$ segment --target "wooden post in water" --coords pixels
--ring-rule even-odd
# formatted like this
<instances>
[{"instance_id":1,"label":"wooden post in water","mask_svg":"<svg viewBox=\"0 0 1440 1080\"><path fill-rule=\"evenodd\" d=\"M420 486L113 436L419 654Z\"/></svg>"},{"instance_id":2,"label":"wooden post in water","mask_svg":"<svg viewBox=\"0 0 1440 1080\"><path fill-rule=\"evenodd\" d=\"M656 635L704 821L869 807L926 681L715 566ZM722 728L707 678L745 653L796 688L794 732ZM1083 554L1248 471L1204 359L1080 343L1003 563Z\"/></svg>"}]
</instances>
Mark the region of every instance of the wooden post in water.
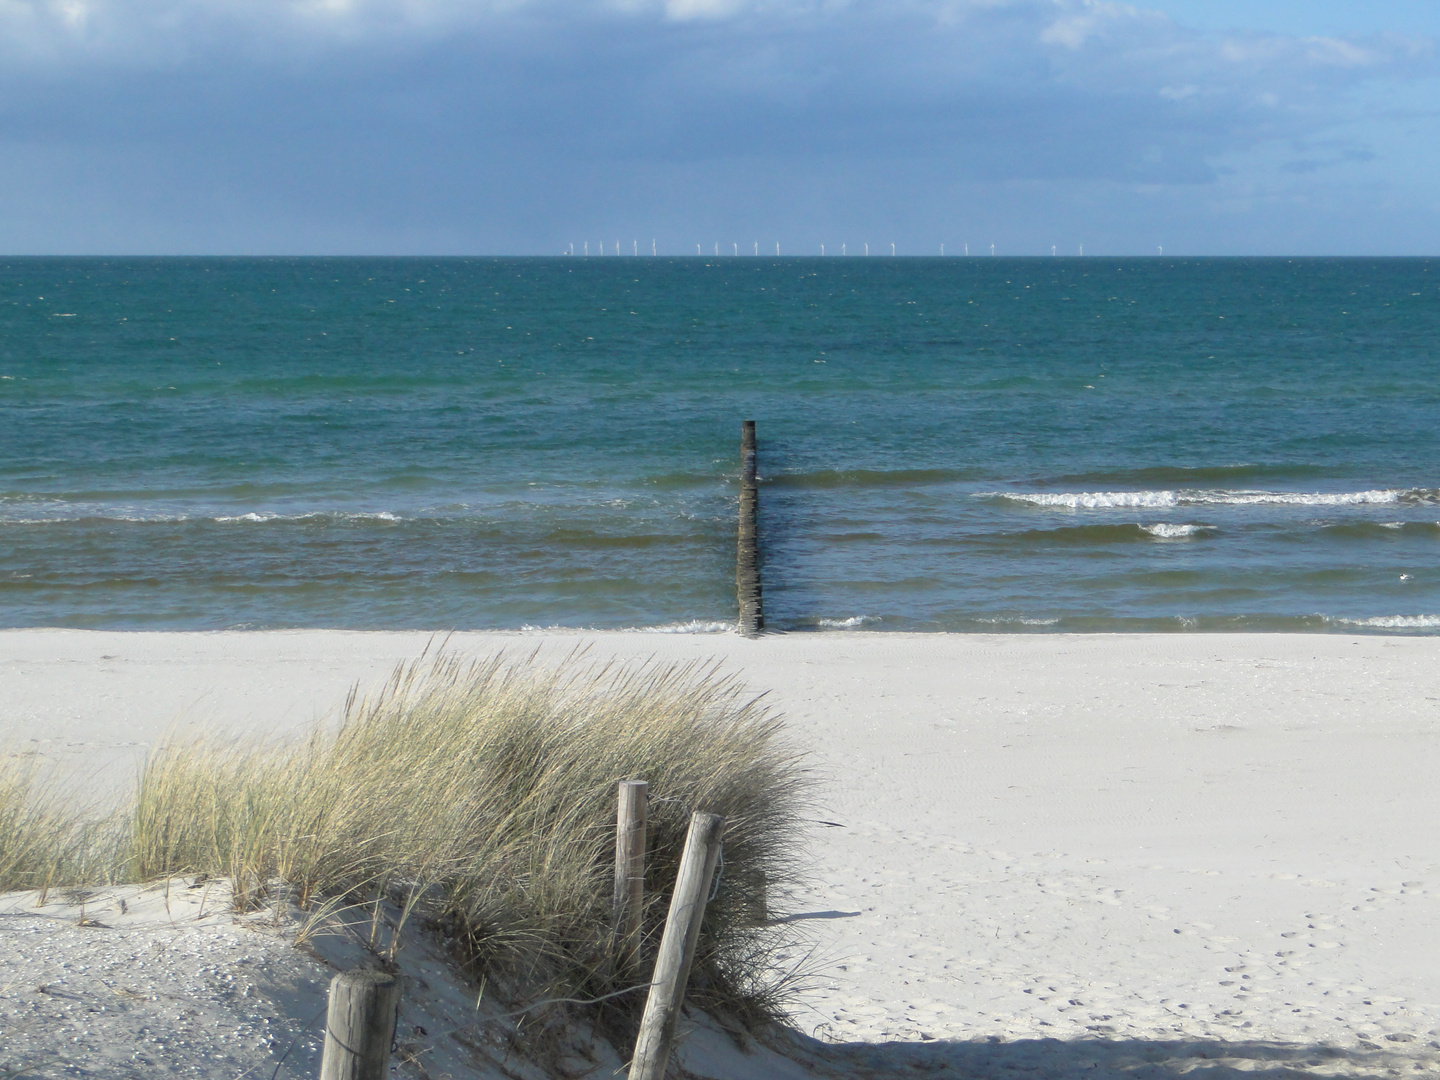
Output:
<instances>
[{"instance_id":1,"label":"wooden post in water","mask_svg":"<svg viewBox=\"0 0 1440 1080\"><path fill-rule=\"evenodd\" d=\"M739 506L737 561L737 590L740 632L747 636L756 636L764 627L758 547L758 502L755 421L742 421L742 464Z\"/></svg>"},{"instance_id":2,"label":"wooden post in water","mask_svg":"<svg viewBox=\"0 0 1440 1080\"><path fill-rule=\"evenodd\" d=\"M628 1080L663 1080L669 1057L717 860L720 854L725 819L712 813L694 812L691 820L648 996L628 1074Z\"/></svg>"},{"instance_id":3,"label":"wooden post in water","mask_svg":"<svg viewBox=\"0 0 1440 1080\"><path fill-rule=\"evenodd\" d=\"M615 952L617 969L623 972L632 967L638 957L641 943L643 916L648 784L644 781L621 781L618 786L618 795L613 902Z\"/></svg>"},{"instance_id":4,"label":"wooden post in water","mask_svg":"<svg viewBox=\"0 0 1440 1080\"><path fill-rule=\"evenodd\" d=\"M400 983L397 975L371 970L352 970L338 974L330 984L325 1040L319 1080L386 1080L391 1047L395 1032Z\"/></svg>"}]
</instances>

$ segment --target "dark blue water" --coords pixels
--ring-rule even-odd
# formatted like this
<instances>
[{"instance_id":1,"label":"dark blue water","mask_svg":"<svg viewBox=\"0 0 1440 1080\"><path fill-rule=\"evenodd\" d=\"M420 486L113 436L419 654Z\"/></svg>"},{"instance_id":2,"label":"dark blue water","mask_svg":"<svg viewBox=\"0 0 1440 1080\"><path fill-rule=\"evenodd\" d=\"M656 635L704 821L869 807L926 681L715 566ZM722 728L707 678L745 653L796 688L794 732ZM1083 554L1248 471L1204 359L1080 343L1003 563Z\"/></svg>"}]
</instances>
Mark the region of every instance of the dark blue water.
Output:
<instances>
[{"instance_id":1,"label":"dark blue water","mask_svg":"<svg viewBox=\"0 0 1440 1080\"><path fill-rule=\"evenodd\" d=\"M0 625L136 628L646 626L720 628L733 620L734 519L740 420L759 421L766 616L772 627L948 630L1393 629L1440 629L1440 260L1420 259L772 259L12 259L0 265Z\"/></svg>"}]
</instances>

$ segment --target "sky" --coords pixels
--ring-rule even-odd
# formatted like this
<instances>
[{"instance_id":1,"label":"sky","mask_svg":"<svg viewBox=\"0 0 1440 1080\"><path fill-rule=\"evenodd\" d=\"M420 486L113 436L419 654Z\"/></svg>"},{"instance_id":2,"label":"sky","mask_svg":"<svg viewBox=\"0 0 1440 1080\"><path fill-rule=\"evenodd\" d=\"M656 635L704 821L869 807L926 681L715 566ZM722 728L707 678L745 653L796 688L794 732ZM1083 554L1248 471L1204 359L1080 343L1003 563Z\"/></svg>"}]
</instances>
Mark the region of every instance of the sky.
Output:
<instances>
[{"instance_id":1,"label":"sky","mask_svg":"<svg viewBox=\"0 0 1440 1080\"><path fill-rule=\"evenodd\" d=\"M882 0L0 0L0 251L9 254L333 254L540 255L574 251L702 253L838 253L969 254L1206 255L1440 255L1440 4L1433 0Z\"/></svg>"}]
</instances>

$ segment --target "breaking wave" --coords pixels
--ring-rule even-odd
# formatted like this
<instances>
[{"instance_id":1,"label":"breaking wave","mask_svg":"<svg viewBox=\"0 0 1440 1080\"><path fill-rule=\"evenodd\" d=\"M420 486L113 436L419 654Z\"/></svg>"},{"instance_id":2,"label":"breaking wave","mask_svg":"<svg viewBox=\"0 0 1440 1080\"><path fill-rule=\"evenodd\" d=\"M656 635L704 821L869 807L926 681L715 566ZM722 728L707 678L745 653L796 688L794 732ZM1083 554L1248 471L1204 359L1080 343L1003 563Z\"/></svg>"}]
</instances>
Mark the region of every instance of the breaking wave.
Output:
<instances>
[{"instance_id":1,"label":"breaking wave","mask_svg":"<svg viewBox=\"0 0 1440 1080\"><path fill-rule=\"evenodd\" d=\"M1003 500L1047 508L1083 509L1136 508L1164 508L1211 505L1245 506L1250 505L1332 506L1440 503L1440 489L1375 489L1355 492L1315 493L1247 490L1181 490L1150 491L1066 492L980 492L978 497Z\"/></svg>"},{"instance_id":2,"label":"breaking wave","mask_svg":"<svg viewBox=\"0 0 1440 1080\"><path fill-rule=\"evenodd\" d=\"M999 626L1003 625L1037 627L1059 625L1060 619L1056 618L1044 618L1013 616L998 616L994 617L982 617L975 620L978 624Z\"/></svg>"},{"instance_id":3,"label":"breaking wave","mask_svg":"<svg viewBox=\"0 0 1440 1080\"><path fill-rule=\"evenodd\" d=\"M1427 629L1440 628L1440 615L1417 615L1411 616L1396 615L1359 619L1335 618L1334 622L1339 624L1376 629Z\"/></svg>"},{"instance_id":4,"label":"breaking wave","mask_svg":"<svg viewBox=\"0 0 1440 1080\"><path fill-rule=\"evenodd\" d=\"M634 628L626 632L681 634L712 634L736 632L738 628L736 623L732 621L708 620L695 619L686 621Z\"/></svg>"},{"instance_id":5,"label":"breaking wave","mask_svg":"<svg viewBox=\"0 0 1440 1080\"><path fill-rule=\"evenodd\" d=\"M528 634L545 633L573 634L586 633L653 633L676 634L716 634L737 632L738 624L730 621L696 619L655 625L623 627L602 627L555 624L547 625L523 624L518 628L519 632Z\"/></svg>"},{"instance_id":6,"label":"breaking wave","mask_svg":"<svg viewBox=\"0 0 1440 1080\"><path fill-rule=\"evenodd\" d=\"M1180 539L1187 538L1215 530L1215 526L1192 524L1179 524L1157 523L1149 525L1140 525L1139 528L1144 532L1159 539Z\"/></svg>"},{"instance_id":7,"label":"breaking wave","mask_svg":"<svg viewBox=\"0 0 1440 1080\"><path fill-rule=\"evenodd\" d=\"M910 487L924 485L952 483L973 478L968 470L944 469L911 469L889 470L851 469L847 470L821 470L799 473L781 473L761 477L767 486L808 489Z\"/></svg>"},{"instance_id":8,"label":"breaking wave","mask_svg":"<svg viewBox=\"0 0 1440 1080\"><path fill-rule=\"evenodd\" d=\"M824 629L856 629L866 624L879 621L875 616L853 616L845 619L821 618L816 621L815 626Z\"/></svg>"},{"instance_id":9,"label":"breaking wave","mask_svg":"<svg viewBox=\"0 0 1440 1080\"><path fill-rule=\"evenodd\" d=\"M405 520L402 516L386 511L353 513L317 512L289 515L267 512L252 512L241 515L225 516L217 516L208 520L223 524L244 523L268 523L272 522L289 523L300 523L322 521L367 522L373 521L384 522L399 522Z\"/></svg>"},{"instance_id":10,"label":"breaking wave","mask_svg":"<svg viewBox=\"0 0 1440 1080\"><path fill-rule=\"evenodd\" d=\"M316 511L292 514L269 512L252 512L230 515L215 515L129 511L96 512L83 510L75 513L57 513L45 516L7 516L0 512L0 525L11 526L22 525L81 526L180 524L184 523L233 525L238 524L273 524L354 523L370 522L397 523L412 519L388 511L356 512Z\"/></svg>"}]
</instances>

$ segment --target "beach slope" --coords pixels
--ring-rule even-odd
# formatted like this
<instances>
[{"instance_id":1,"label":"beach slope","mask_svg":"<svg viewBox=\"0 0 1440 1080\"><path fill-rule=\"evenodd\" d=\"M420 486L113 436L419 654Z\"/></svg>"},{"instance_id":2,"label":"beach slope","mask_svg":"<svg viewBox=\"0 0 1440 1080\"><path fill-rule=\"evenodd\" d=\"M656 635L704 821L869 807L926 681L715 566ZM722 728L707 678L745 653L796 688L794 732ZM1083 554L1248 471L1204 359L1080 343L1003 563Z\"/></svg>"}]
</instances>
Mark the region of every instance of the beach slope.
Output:
<instances>
[{"instance_id":1,"label":"beach slope","mask_svg":"<svg viewBox=\"0 0 1440 1080\"><path fill-rule=\"evenodd\" d=\"M445 647L465 653L559 658L580 647L597 659L718 660L785 714L792 737L811 754L819 783L806 891L773 897L771 914L809 935L814 975L792 1010L796 1026L834 1048L829 1063L858 1073L893 1068L902 1056L970 1074L1037 1066L1061 1074L1129 1069L1144 1061L1186 1072L1200 1056L1242 1068L1266 1067L1354 1075L1435 1066L1440 1035L1440 785L1440 641L1428 638L1322 635L929 635L832 633L745 639L728 635L532 633L452 635ZM351 684L372 685L435 642L424 634L314 631L152 634L27 629L0 633L0 746L54 765L91 799L130 781L145 749L171 733L211 729L287 734L335 716ZM24 985L21 957L0 956L0 985Z\"/></svg>"}]
</instances>

